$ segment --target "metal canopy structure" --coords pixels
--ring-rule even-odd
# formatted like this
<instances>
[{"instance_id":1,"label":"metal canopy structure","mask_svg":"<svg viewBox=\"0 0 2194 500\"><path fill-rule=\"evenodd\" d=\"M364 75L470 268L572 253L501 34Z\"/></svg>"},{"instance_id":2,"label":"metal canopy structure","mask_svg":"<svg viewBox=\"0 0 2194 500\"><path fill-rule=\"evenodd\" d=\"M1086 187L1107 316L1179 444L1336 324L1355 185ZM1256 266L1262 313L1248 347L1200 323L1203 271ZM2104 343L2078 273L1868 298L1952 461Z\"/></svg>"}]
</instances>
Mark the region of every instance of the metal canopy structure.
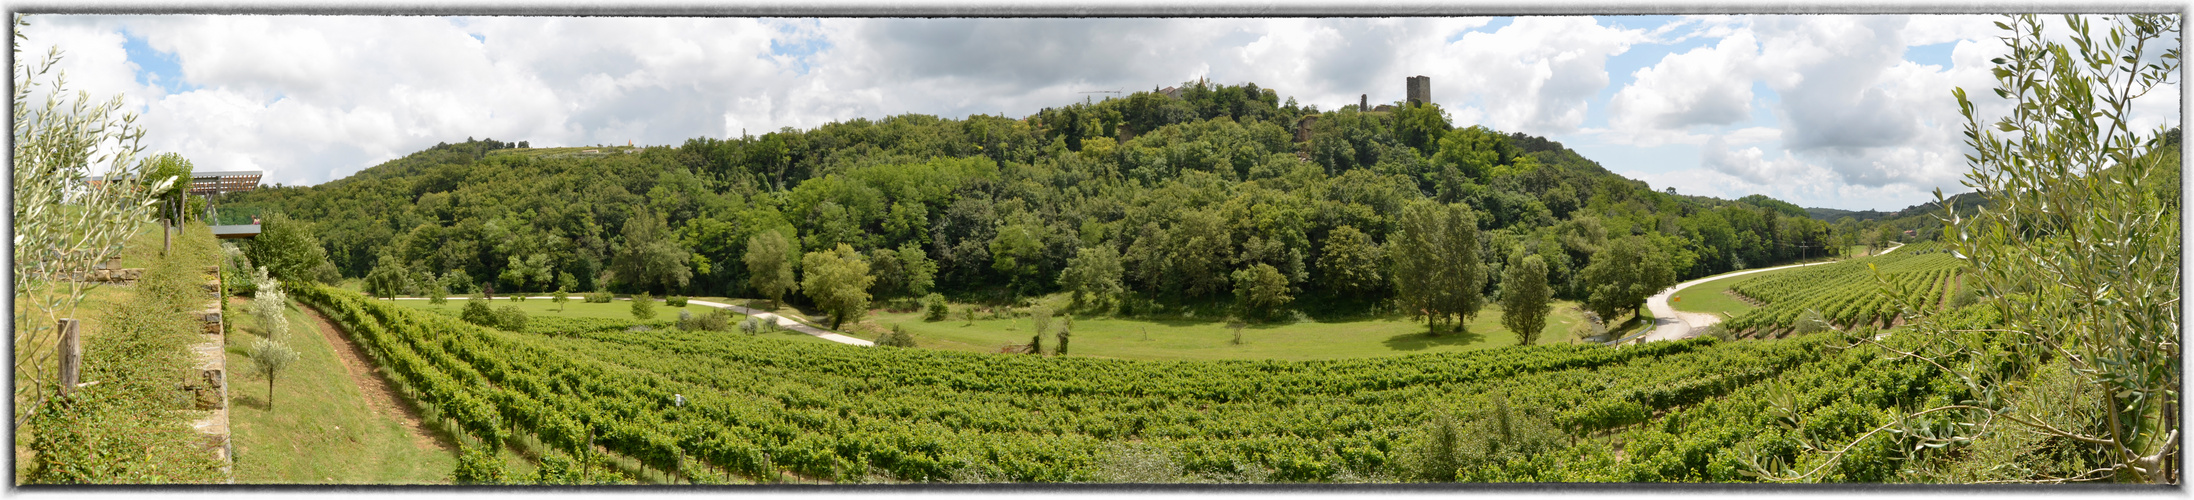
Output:
<instances>
[{"instance_id":1,"label":"metal canopy structure","mask_svg":"<svg viewBox=\"0 0 2194 500\"><path fill-rule=\"evenodd\" d=\"M189 194L207 196L254 190L258 185L263 172L258 170L236 170L232 171L216 171L194 172Z\"/></svg>"},{"instance_id":2,"label":"metal canopy structure","mask_svg":"<svg viewBox=\"0 0 2194 500\"><path fill-rule=\"evenodd\" d=\"M234 170L230 171L213 171L193 172L188 194L196 196L209 196L254 190L258 186L263 172L258 170ZM106 176L92 176L86 181L95 186L107 181Z\"/></svg>"},{"instance_id":3,"label":"metal canopy structure","mask_svg":"<svg viewBox=\"0 0 2194 500\"><path fill-rule=\"evenodd\" d=\"M217 239L252 239L261 232L261 224L249 224L247 225L218 225L210 226L210 230Z\"/></svg>"}]
</instances>

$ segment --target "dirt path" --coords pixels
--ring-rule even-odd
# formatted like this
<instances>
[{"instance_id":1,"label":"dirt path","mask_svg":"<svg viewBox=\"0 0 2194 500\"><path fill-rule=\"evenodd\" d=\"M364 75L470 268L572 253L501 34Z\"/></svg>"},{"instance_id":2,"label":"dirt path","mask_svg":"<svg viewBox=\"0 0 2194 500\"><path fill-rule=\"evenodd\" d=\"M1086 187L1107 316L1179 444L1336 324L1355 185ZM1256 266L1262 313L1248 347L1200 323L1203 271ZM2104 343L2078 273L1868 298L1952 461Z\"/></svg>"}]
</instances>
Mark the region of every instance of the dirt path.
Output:
<instances>
[{"instance_id":1,"label":"dirt path","mask_svg":"<svg viewBox=\"0 0 2194 500\"><path fill-rule=\"evenodd\" d=\"M416 447L432 447L453 452L458 449L449 438L429 429L415 408L396 394L391 385L372 365L366 352L358 345L354 343L334 324L314 308L299 303L300 308L316 325L316 329L328 342L353 383L362 393L369 409L375 414L396 419L408 430Z\"/></svg>"}]
</instances>

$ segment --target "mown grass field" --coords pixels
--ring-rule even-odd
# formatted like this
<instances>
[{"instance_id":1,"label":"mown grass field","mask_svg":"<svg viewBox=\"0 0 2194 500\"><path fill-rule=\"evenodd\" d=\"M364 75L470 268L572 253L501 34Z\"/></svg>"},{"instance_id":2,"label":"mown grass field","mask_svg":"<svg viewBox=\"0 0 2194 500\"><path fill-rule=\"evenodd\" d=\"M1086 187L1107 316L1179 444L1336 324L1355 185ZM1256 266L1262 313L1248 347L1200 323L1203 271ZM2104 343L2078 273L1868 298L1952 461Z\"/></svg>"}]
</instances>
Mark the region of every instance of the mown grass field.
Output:
<instances>
[{"instance_id":1,"label":"mown grass field","mask_svg":"<svg viewBox=\"0 0 2194 500\"><path fill-rule=\"evenodd\" d=\"M1685 288L1671 297L1670 306L1678 311L1734 315L1751 310L1753 306L1728 294L1731 285L1760 276L1772 275L1776 272L1768 272L1723 278Z\"/></svg>"},{"instance_id":2,"label":"mown grass field","mask_svg":"<svg viewBox=\"0 0 2194 500\"><path fill-rule=\"evenodd\" d=\"M1242 328L1242 344L1233 344L1234 333L1222 318L1172 319L1075 318L1069 345L1069 355L1120 359L1185 360L1255 359L1300 360L1386 356L1433 352L1457 352L1518 345L1515 335L1501 327L1499 307L1490 305L1469 323L1464 333L1429 336L1425 324L1395 315L1331 323L1312 320L1255 324ZM995 318L980 312L972 325L957 315L942 321L925 321L921 312L896 312L873 310L866 322L886 329L897 324L915 335L921 348L993 353L1006 344L1027 344L1033 330L1031 317ZM1557 302L1538 343L1569 343L1571 329L1582 317L1572 302ZM1047 353L1057 347L1049 335L1044 341ZM1053 325L1063 324L1064 318L1054 317ZM861 338L874 339L876 334L858 334ZM954 305L955 312L966 306Z\"/></svg>"},{"instance_id":3,"label":"mown grass field","mask_svg":"<svg viewBox=\"0 0 2194 500\"><path fill-rule=\"evenodd\" d=\"M550 299L532 298L522 301L512 301L502 297L490 300L490 305L498 310L506 306L515 306L526 313L529 318L544 317L596 318L633 321L631 301L620 300L609 303L585 303L575 294L569 302L559 305ZM447 303L439 305L431 304L425 300L395 300L395 304L404 307L448 314L453 316L458 315L469 299L465 297L450 297ZM652 321L674 320L682 310L698 316L715 308L694 304L681 308L670 307L658 298L655 304L655 317ZM787 330L778 330L761 336L792 341L833 343L820 338ZM741 305L743 300L715 297L694 299ZM733 313L733 323L744 321L748 316Z\"/></svg>"}]
</instances>

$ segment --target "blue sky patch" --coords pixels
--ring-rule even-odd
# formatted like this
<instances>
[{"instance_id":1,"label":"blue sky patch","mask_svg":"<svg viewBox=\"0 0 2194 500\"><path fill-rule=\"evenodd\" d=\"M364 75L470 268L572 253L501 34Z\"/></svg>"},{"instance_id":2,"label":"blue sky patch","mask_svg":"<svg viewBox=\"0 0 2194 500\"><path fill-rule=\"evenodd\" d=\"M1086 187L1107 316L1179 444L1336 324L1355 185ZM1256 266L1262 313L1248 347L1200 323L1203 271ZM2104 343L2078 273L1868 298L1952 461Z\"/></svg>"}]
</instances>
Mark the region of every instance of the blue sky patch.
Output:
<instances>
[{"instance_id":1,"label":"blue sky patch","mask_svg":"<svg viewBox=\"0 0 2194 500\"><path fill-rule=\"evenodd\" d=\"M1922 65L1935 65L1947 69L1953 67L1951 60L1951 54L1957 42L1948 42L1935 44L1907 47L1903 59Z\"/></svg>"},{"instance_id":2,"label":"blue sky patch","mask_svg":"<svg viewBox=\"0 0 2194 500\"><path fill-rule=\"evenodd\" d=\"M774 56L787 57L793 60L796 72L801 75L808 75L813 63L813 55L832 46L826 38L817 34L803 34L794 24L787 23L776 26L781 36L770 41L770 54ZM819 21L814 19L805 19L798 21L810 26L819 26Z\"/></svg>"},{"instance_id":3,"label":"blue sky patch","mask_svg":"<svg viewBox=\"0 0 2194 500\"><path fill-rule=\"evenodd\" d=\"M1461 39L1467 34L1473 32L1492 33L1513 23L1514 17L1497 17L1492 19L1486 24L1479 27L1463 30L1450 35L1444 41L1451 44Z\"/></svg>"},{"instance_id":4,"label":"blue sky patch","mask_svg":"<svg viewBox=\"0 0 2194 500\"><path fill-rule=\"evenodd\" d=\"M195 90L199 87L184 80L177 56L171 53L157 51L149 46L144 39L124 31L122 33L125 38L124 48L127 60L137 66L135 78L138 83L159 88L169 94L175 94Z\"/></svg>"}]
</instances>

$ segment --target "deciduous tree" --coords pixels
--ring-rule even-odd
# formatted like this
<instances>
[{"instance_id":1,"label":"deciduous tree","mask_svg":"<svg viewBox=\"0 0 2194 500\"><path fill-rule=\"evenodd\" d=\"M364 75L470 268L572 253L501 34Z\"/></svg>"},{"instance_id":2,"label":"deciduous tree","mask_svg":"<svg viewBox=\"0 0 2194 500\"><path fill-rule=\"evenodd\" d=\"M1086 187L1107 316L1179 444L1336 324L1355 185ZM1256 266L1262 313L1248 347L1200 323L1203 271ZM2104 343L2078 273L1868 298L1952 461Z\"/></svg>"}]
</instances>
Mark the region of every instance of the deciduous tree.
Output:
<instances>
[{"instance_id":1,"label":"deciduous tree","mask_svg":"<svg viewBox=\"0 0 2194 500\"><path fill-rule=\"evenodd\" d=\"M1657 245L1642 236L1629 236L1613 240L1593 257L1591 263L1581 273L1589 294L1585 301L1588 309L1611 322L1617 312L1628 310L1635 316L1639 315L1647 298L1662 289L1674 284L1674 272L1668 258Z\"/></svg>"},{"instance_id":2,"label":"deciduous tree","mask_svg":"<svg viewBox=\"0 0 2194 500\"><path fill-rule=\"evenodd\" d=\"M1460 324L1476 314L1483 304L1481 289L1484 285L1485 271L1477 256L1479 249L1475 215L1464 205L1420 201L1406 207L1400 217L1401 229L1394 238L1389 255L1394 261L1394 281L1401 309L1412 317L1426 319L1432 334L1440 334L1443 321Z\"/></svg>"},{"instance_id":3,"label":"deciduous tree","mask_svg":"<svg viewBox=\"0 0 2194 500\"><path fill-rule=\"evenodd\" d=\"M804 277L800 287L818 306L832 314L832 328L836 329L849 320L855 320L866 310L870 299L868 290L875 278L871 276L869 263L849 245L839 244L834 249L811 252L804 256L802 265Z\"/></svg>"},{"instance_id":4,"label":"deciduous tree","mask_svg":"<svg viewBox=\"0 0 2194 500\"><path fill-rule=\"evenodd\" d=\"M797 291L799 284L794 277L790 244L782 233L775 231L765 231L749 238L743 259L749 271L749 277L752 288L763 295L772 298L772 308L780 307L784 295Z\"/></svg>"},{"instance_id":5,"label":"deciduous tree","mask_svg":"<svg viewBox=\"0 0 2194 500\"><path fill-rule=\"evenodd\" d=\"M1546 280L1547 267L1543 258L1537 255L1529 255L1512 259L1501 285L1502 319L1503 326L1516 335L1521 346L1534 344L1544 328L1550 309L1550 290Z\"/></svg>"}]
</instances>

